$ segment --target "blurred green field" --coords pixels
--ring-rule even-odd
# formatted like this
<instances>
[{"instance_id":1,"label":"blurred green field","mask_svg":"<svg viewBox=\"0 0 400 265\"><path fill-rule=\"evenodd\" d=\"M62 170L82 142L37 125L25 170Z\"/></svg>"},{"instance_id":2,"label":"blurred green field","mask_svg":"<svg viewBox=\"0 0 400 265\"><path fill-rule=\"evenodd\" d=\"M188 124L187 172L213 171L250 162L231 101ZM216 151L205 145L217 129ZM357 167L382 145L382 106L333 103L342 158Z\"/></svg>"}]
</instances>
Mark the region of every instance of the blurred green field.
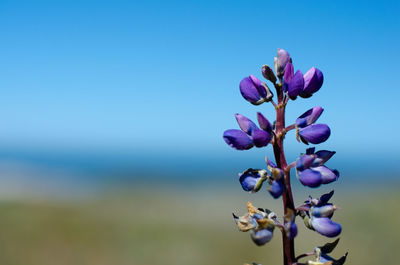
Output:
<instances>
[{"instance_id":1,"label":"blurred green field","mask_svg":"<svg viewBox=\"0 0 400 265\"><path fill-rule=\"evenodd\" d=\"M280 234L277 230L273 241L266 246L258 247L251 242L249 234L236 231L230 212L245 213L245 202L250 199L255 205L273 209L280 208L280 201L273 201L266 193L251 195L229 189L222 191L214 188L187 190L175 189L164 187L146 192L133 188L118 192L106 192L96 196L71 200L46 198L38 199L3 199L0 204L0 264L5 265L140 265L199 265L210 264L230 265L256 261L262 264L281 264ZM337 194L334 202L341 206L341 210L336 213L334 219L344 225L340 244L332 255L338 257L349 251L348 264L398 264L395 255L398 248L400 233L398 226L400 222L400 195L393 186L389 191L363 190L351 195L345 192ZM312 250L315 245L330 241L312 231L303 229L302 221L298 219L299 234L296 244L297 254Z\"/></svg>"}]
</instances>

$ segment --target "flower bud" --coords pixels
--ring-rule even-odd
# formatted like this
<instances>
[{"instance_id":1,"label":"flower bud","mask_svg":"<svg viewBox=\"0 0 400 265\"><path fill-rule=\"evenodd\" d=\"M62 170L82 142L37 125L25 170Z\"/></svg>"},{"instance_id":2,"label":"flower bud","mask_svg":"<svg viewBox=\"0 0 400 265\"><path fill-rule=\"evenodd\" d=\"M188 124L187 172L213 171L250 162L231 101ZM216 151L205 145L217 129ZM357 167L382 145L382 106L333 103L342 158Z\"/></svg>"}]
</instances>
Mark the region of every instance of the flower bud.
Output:
<instances>
[{"instance_id":1,"label":"flower bud","mask_svg":"<svg viewBox=\"0 0 400 265\"><path fill-rule=\"evenodd\" d=\"M262 68L262 75L268 80L273 83L276 83L277 79L273 71L269 66L265 65Z\"/></svg>"},{"instance_id":2,"label":"flower bud","mask_svg":"<svg viewBox=\"0 0 400 265\"><path fill-rule=\"evenodd\" d=\"M291 58L288 52L282 49L278 48L277 53L277 57L274 58L275 69L278 77L282 77L284 73L284 69L285 69L287 63L291 62Z\"/></svg>"},{"instance_id":3,"label":"flower bud","mask_svg":"<svg viewBox=\"0 0 400 265\"><path fill-rule=\"evenodd\" d=\"M259 79L252 75L250 75L250 76L243 79L240 83L240 91L242 95L246 100L255 105L258 105L264 102L267 102L271 100L273 96L270 90L265 86L262 83Z\"/></svg>"},{"instance_id":4,"label":"flower bud","mask_svg":"<svg viewBox=\"0 0 400 265\"><path fill-rule=\"evenodd\" d=\"M310 109L304 113L296 119L296 125L301 128L303 128L312 124L319 118L323 111L323 108L319 106L317 106L311 109Z\"/></svg>"},{"instance_id":5,"label":"flower bud","mask_svg":"<svg viewBox=\"0 0 400 265\"><path fill-rule=\"evenodd\" d=\"M330 134L330 128L325 124L312 124L304 128L300 128L299 130L299 134L300 138L304 143L308 144L309 142L313 144L319 144L326 141L329 138Z\"/></svg>"}]
</instances>

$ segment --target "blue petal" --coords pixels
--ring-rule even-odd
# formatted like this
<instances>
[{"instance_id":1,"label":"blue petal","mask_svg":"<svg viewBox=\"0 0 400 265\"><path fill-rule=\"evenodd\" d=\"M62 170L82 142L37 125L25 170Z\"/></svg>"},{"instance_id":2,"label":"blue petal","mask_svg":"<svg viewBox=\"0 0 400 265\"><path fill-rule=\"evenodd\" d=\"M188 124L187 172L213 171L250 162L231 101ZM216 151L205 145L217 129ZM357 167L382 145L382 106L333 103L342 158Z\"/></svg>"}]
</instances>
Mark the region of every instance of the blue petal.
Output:
<instances>
[{"instance_id":1,"label":"blue petal","mask_svg":"<svg viewBox=\"0 0 400 265\"><path fill-rule=\"evenodd\" d=\"M253 147L253 143L251 139L247 134L240 130L231 129L224 132L223 137L224 141L230 146L238 150L247 150Z\"/></svg>"}]
</instances>

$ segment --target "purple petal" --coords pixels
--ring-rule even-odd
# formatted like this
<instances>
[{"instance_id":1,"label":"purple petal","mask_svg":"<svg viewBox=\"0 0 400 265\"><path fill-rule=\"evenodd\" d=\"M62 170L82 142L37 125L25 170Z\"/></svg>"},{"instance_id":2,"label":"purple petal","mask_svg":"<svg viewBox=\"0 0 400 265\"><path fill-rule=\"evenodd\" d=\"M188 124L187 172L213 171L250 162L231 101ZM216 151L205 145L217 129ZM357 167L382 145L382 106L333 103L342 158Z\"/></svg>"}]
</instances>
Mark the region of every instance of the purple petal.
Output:
<instances>
[{"instance_id":1,"label":"purple petal","mask_svg":"<svg viewBox=\"0 0 400 265\"><path fill-rule=\"evenodd\" d=\"M328 203L328 202L332 197L334 194L334 190L331 191L331 192L321 195L321 196L318 201L318 205L316 206L320 206Z\"/></svg>"},{"instance_id":2,"label":"purple petal","mask_svg":"<svg viewBox=\"0 0 400 265\"><path fill-rule=\"evenodd\" d=\"M257 129L253 131L251 137L255 146L258 147L263 147L267 145L271 140L271 135L267 132L266 131Z\"/></svg>"},{"instance_id":3,"label":"purple petal","mask_svg":"<svg viewBox=\"0 0 400 265\"><path fill-rule=\"evenodd\" d=\"M301 129L300 129L299 133L302 139L313 144L319 144L326 141L329 138L330 134L330 128L325 124L313 124Z\"/></svg>"},{"instance_id":4,"label":"purple petal","mask_svg":"<svg viewBox=\"0 0 400 265\"><path fill-rule=\"evenodd\" d=\"M257 103L261 98L259 93L257 89L250 78L249 77L245 77L240 83L240 91L242 95L245 99L253 104L257 104Z\"/></svg>"},{"instance_id":5,"label":"purple petal","mask_svg":"<svg viewBox=\"0 0 400 265\"><path fill-rule=\"evenodd\" d=\"M304 80L302 72L299 70L298 70L293 77L290 82L288 86L288 94L289 96L292 100L296 98L303 89L304 85Z\"/></svg>"},{"instance_id":6,"label":"purple petal","mask_svg":"<svg viewBox=\"0 0 400 265\"><path fill-rule=\"evenodd\" d=\"M311 147L313 148L307 148L306 150L306 154L309 155L314 154L315 151L315 147Z\"/></svg>"},{"instance_id":7,"label":"purple petal","mask_svg":"<svg viewBox=\"0 0 400 265\"><path fill-rule=\"evenodd\" d=\"M271 185L267 188L269 192L272 196L272 197L276 199L280 197L283 193L285 189L285 187L282 181L273 180Z\"/></svg>"},{"instance_id":8,"label":"purple petal","mask_svg":"<svg viewBox=\"0 0 400 265\"><path fill-rule=\"evenodd\" d=\"M287 222L284 227L286 233L289 238L291 239L295 238L298 232L297 226L296 226L295 222Z\"/></svg>"},{"instance_id":9,"label":"purple petal","mask_svg":"<svg viewBox=\"0 0 400 265\"><path fill-rule=\"evenodd\" d=\"M251 135L252 131L257 130L258 128L256 124L246 117L240 114L235 114L235 117L239 125L239 126L242 130L244 132L250 135Z\"/></svg>"},{"instance_id":10,"label":"purple petal","mask_svg":"<svg viewBox=\"0 0 400 265\"><path fill-rule=\"evenodd\" d=\"M327 237L335 237L339 235L340 234L342 229L340 224L334 222L330 219L326 217L319 218L313 217L311 220L312 227L319 233Z\"/></svg>"},{"instance_id":11,"label":"purple petal","mask_svg":"<svg viewBox=\"0 0 400 265\"><path fill-rule=\"evenodd\" d=\"M312 215L315 217L326 217L331 218L334 212L337 208L338 207L331 204L326 204L328 205L325 205L317 207L313 207L312 210Z\"/></svg>"},{"instance_id":12,"label":"purple petal","mask_svg":"<svg viewBox=\"0 0 400 265\"><path fill-rule=\"evenodd\" d=\"M271 231L267 229L261 229L261 230L254 231L256 230L251 230L251 237L253 241L256 245L261 246L267 243L272 239L273 235L273 231Z\"/></svg>"},{"instance_id":13,"label":"purple petal","mask_svg":"<svg viewBox=\"0 0 400 265\"><path fill-rule=\"evenodd\" d=\"M258 92L261 98L266 98L267 96L267 91L263 84L262 84L261 80L260 80L256 77L254 75L250 75L249 77L252 81Z\"/></svg>"},{"instance_id":14,"label":"purple petal","mask_svg":"<svg viewBox=\"0 0 400 265\"><path fill-rule=\"evenodd\" d=\"M314 167L322 165L326 162L337 152L334 151L322 150L315 152L316 158L312 166Z\"/></svg>"},{"instance_id":15,"label":"purple petal","mask_svg":"<svg viewBox=\"0 0 400 265\"><path fill-rule=\"evenodd\" d=\"M231 129L224 132L223 137L226 143L233 148L234 148L238 150L247 150L253 147L253 143L251 139L247 134L240 130Z\"/></svg>"},{"instance_id":16,"label":"purple petal","mask_svg":"<svg viewBox=\"0 0 400 265\"><path fill-rule=\"evenodd\" d=\"M296 166L297 170L302 171L309 168L313 163L315 159L315 157L311 155L303 155L299 157L296 162Z\"/></svg>"},{"instance_id":17,"label":"purple petal","mask_svg":"<svg viewBox=\"0 0 400 265\"><path fill-rule=\"evenodd\" d=\"M294 71L292 63L287 63L284 70L283 86L283 90L286 92L289 84L292 79Z\"/></svg>"},{"instance_id":18,"label":"purple petal","mask_svg":"<svg viewBox=\"0 0 400 265\"><path fill-rule=\"evenodd\" d=\"M270 133L272 130L272 126L270 122L259 112L257 114L257 119L261 129L262 129Z\"/></svg>"},{"instance_id":19,"label":"purple petal","mask_svg":"<svg viewBox=\"0 0 400 265\"><path fill-rule=\"evenodd\" d=\"M308 110L304 113L298 118L296 120L296 125L301 128L305 127L312 124L319 118L323 111L323 108L319 106L317 106L313 108Z\"/></svg>"},{"instance_id":20,"label":"purple petal","mask_svg":"<svg viewBox=\"0 0 400 265\"><path fill-rule=\"evenodd\" d=\"M258 180L261 178L260 175L256 174L248 173L244 173L246 174L242 174L239 178L239 182L240 182L243 189L244 190L249 192L254 190L254 188Z\"/></svg>"},{"instance_id":21,"label":"purple petal","mask_svg":"<svg viewBox=\"0 0 400 265\"><path fill-rule=\"evenodd\" d=\"M288 52L282 49L278 48L276 60L276 71L278 76L281 77L283 74L287 63L291 62L291 60L290 56Z\"/></svg>"},{"instance_id":22,"label":"purple petal","mask_svg":"<svg viewBox=\"0 0 400 265\"><path fill-rule=\"evenodd\" d=\"M310 187L315 188L320 186L322 182L322 177L320 173L316 171L309 169L305 169L307 170L301 171L299 173L299 181L304 185Z\"/></svg>"},{"instance_id":23,"label":"purple petal","mask_svg":"<svg viewBox=\"0 0 400 265\"><path fill-rule=\"evenodd\" d=\"M311 169L317 171L321 174L322 180L322 184L327 184L333 182L337 180L339 176L339 172L336 170L332 170L325 166L319 166Z\"/></svg>"},{"instance_id":24,"label":"purple petal","mask_svg":"<svg viewBox=\"0 0 400 265\"><path fill-rule=\"evenodd\" d=\"M318 91L321 87L323 83L323 76L322 72L318 69L314 67L312 67L304 76L304 88L302 91L305 95L309 95L314 93Z\"/></svg>"}]
</instances>

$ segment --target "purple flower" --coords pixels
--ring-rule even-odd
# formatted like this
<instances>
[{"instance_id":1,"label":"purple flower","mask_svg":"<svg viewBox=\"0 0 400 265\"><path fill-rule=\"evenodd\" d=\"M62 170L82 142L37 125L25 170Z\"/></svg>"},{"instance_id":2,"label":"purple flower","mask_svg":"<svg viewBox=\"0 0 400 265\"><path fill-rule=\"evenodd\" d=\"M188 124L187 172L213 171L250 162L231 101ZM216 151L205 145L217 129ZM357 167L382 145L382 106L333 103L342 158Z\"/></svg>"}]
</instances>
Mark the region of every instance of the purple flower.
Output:
<instances>
[{"instance_id":1,"label":"purple flower","mask_svg":"<svg viewBox=\"0 0 400 265\"><path fill-rule=\"evenodd\" d=\"M242 95L246 100L255 105L258 105L264 102L267 102L271 100L273 96L271 92L266 85L263 85L263 84L259 79L252 75L250 75L250 76L243 79L240 83L240 91Z\"/></svg>"},{"instance_id":2,"label":"purple flower","mask_svg":"<svg viewBox=\"0 0 400 265\"><path fill-rule=\"evenodd\" d=\"M313 188L319 187L322 183L322 177L320 173L311 169L306 169L302 171L299 171L298 174L299 180L303 185Z\"/></svg>"},{"instance_id":3,"label":"purple flower","mask_svg":"<svg viewBox=\"0 0 400 265\"><path fill-rule=\"evenodd\" d=\"M323 184L327 184L337 180L339 177L339 172L336 170L331 170L323 164L330 159L335 153L334 151L321 150L315 153L311 153L315 150L306 149L308 154L302 155L297 159L296 164L296 168L298 172L299 179L302 184L306 186L313 187L317 187Z\"/></svg>"},{"instance_id":4,"label":"purple flower","mask_svg":"<svg viewBox=\"0 0 400 265\"><path fill-rule=\"evenodd\" d=\"M321 87L323 83L323 76L322 72L318 69L314 67L313 67L305 74L304 75L304 87L300 93L300 97L307 98L311 97L313 93L317 92Z\"/></svg>"},{"instance_id":5,"label":"purple flower","mask_svg":"<svg viewBox=\"0 0 400 265\"><path fill-rule=\"evenodd\" d=\"M339 235L341 233L342 229L340 224L333 222L330 218L326 217L319 218L315 217L311 217L311 224L314 230L320 234L325 236L328 237L335 237Z\"/></svg>"},{"instance_id":6,"label":"purple flower","mask_svg":"<svg viewBox=\"0 0 400 265\"><path fill-rule=\"evenodd\" d=\"M312 124L308 126L303 128L300 128L298 134L301 141L306 144L310 143L315 144L319 144L326 141L329 138L330 134L330 128L325 124Z\"/></svg>"},{"instance_id":7,"label":"purple flower","mask_svg":"<svg viewBox=\"0 0 400 265\"><path fill-rule=\"evenodd\" d=\"M287 64L287 63L291 63L291 58L288 52L282 49L278 48L277 53L277 57L274 58L275 69L278 77L282 77L284 73L284 70Z\"/></svg>"},{"instance_id":8,"label":"purple flower","mask_svg":"<svg viewBox=\"0 0 400 265\"><path fill-rule=\"evenodd\" d=\"M267 243L272 239L273 235L273 230L269 229L260 229L258 230L251 230L251 237L253 241L256 245L261 246Z\"/></svg>"},{"instance_id":9,"label":"purple flower","mask_svg":"<svg viewBox=\"0 0 400 265\"><path fill-rule=\"evenodd\" d=\"M241 130L231 129L224 132L223 138L228 145L238 150L247 150L253 147L253 146L260 147L266 146L271 140L271 134L264 130L259 129L256 124L246 117L237 113L235 116Z\"/></svg>"},{"instance_id":10,"label":"purple flower","mask_svg":"<svg viewBox=\"0 0 400 265\"><path fill-rule=\"evenodd\" d=\"M305 155L302 155L297 159L296 164L296 168L301 171L307 168L312 167L316 167L324 165L336 152L334 151L322 150L315 152L315 148L308 148Z\"/></svg>"},{"instance_id":11,"label":"purple flower","mask_svg":"<svg viewBox=\"0 0 400 265\"><path fill-rule=\"evenodd\" d=\"M269 186L267 188L272 197L276 199L280 197L283 193L285 189L285 186L282 179L280 180L273 180Z\"/></svg>"},{"instance_id":12,"label":"purple flower","mask_svg":"<svg viewBox=\"0 0 400 265\"><path fill-rule=\"evenodd\" d=\"M248 192L252 192L253 193L258 191L261 187L263 182L267 179L266 176L267 172L264 170L258 170L248 169L239 175L239 182L240 182L243 189L244 190Z\"/></svg>"},{"instance_id":13,"label":"purple flower","mask_svg":"<svg viewBox=\"0 0 400 265\"><path fill-rule=\"evenodd\" d=\"M308 126L314 123L319 118L323 111L323 108L319 106L313 107L315 108L310 109L304 113L296 119L296 125L301 128L307 127Z\"/></svg>"}]
</instances>

